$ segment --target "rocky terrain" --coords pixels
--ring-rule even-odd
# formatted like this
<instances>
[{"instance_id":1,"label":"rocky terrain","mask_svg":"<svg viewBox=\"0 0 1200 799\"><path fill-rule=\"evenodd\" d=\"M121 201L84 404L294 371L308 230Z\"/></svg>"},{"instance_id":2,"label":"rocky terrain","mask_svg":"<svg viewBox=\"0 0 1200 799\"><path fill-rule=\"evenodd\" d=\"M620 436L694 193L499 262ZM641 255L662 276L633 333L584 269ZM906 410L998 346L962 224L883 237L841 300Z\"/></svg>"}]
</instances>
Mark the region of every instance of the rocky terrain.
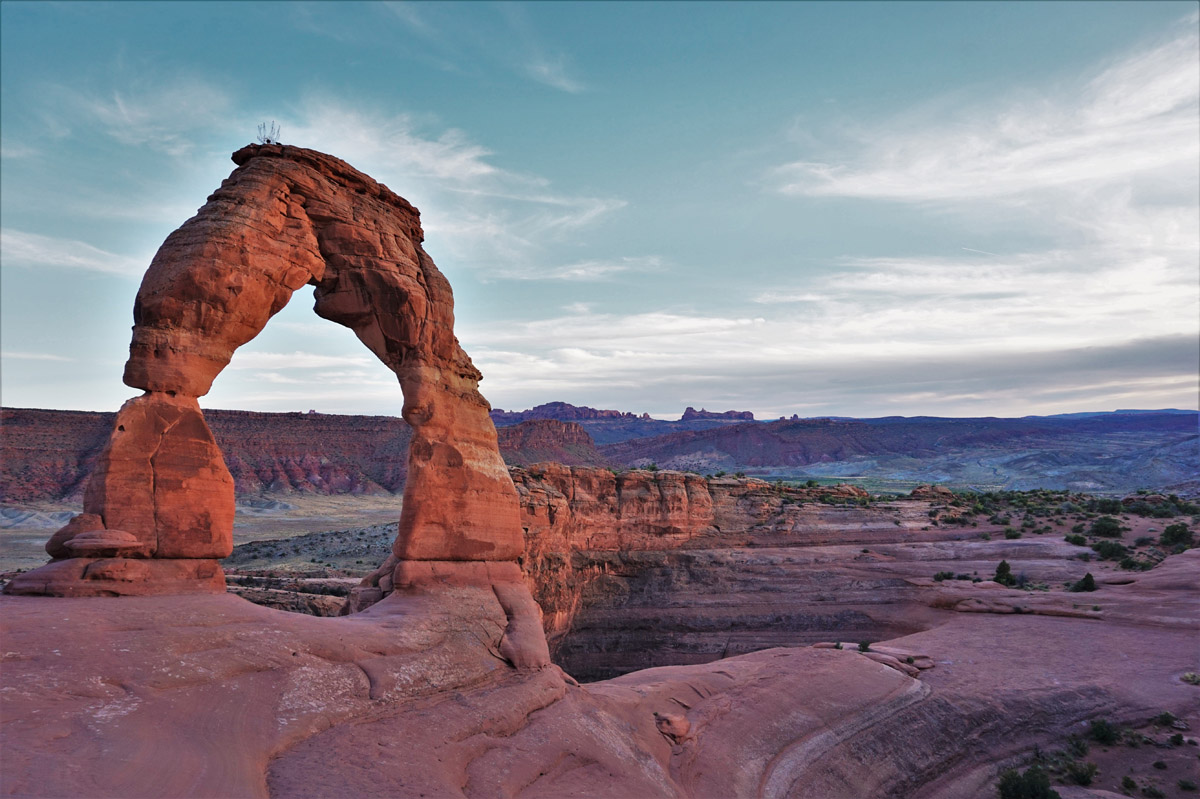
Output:
<instances>
[{"instance_id":1,"label":"rocky terrain","mask_svg":"<svg viewBox=\"0 0 1200 799\"><path fill-rule=\"evenodd\" d=\"M9 575L0 600L0 794L12 797L671 797L961 797L993 794L1006 783L1057 783L1066 799L1138 790L1149 797L1190 793L1200 706L1195 644L1200 628L1198 506L1175 494L1143 493L1116 500L1065 492L955 494L942 486L920 486L903 499L873 495L859 486L797 485L648 468L625 471L548 463L506 470L474 367L454 336L451 288L424 251L417 209L347 163L315 151L269 143L233 153L237 169L160 249L138 289L125 383L141 391L118 411L94 461L32 435L5 483L82 496L82 510L48 537L49 564ZM399 377L409 437L403 501L394 527L365 527L233 546L239 484L197 402L232 357L305 282L315 285L317 315L348 326ZM396 484L374 467L395 455L370 449L369 425L337 468L303 448L305 432L241 470L241 515L267 518L297 510L285 497L329 503ZM547 448L591 453L580 430L559 423L530 425L510 435L526 455ZM270 435L243 429L250 453L273 446ZM61 453L40 469L37 448Z\"/></svg>"}]
</instances>

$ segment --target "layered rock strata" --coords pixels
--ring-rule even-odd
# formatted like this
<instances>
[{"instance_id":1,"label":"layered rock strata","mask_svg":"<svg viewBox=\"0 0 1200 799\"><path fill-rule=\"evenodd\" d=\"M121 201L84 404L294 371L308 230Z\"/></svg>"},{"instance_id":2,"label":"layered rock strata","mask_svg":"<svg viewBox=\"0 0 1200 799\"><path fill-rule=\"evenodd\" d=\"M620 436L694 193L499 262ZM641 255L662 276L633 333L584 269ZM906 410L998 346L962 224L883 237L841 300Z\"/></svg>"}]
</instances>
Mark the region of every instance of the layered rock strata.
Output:
<instances>
[{"instance_id":1,"label":"layered rock strata","mask_svg":"<svg viewBox=\"0 0 1200 799\"><path fill-rule=\"evenodd\" d=\"M234 484L197 404L240 346L254 338L302 285L314 284L317 315L348 327L397 377L404 395L403 417L412 428L405 498L394 548L393 587L410 580L408 561L438 561L430 579L490 583L495 572L502 605L516 613L536 612L536 607L509 596L511 585L524 585L514 563L524 550L516 494L498 450L488 405L477 389L481 376L454 337L452 289L421 246L423 235L417 210L389 189L334 157L310 150L273 144L244 147L232 156L238 167L193 218L167 238L145 274L134 304L134 329L123 381L146 392L125 405L86 490L83 516L55 534L47 548L56 561L11 582L10 593L103 594L145 593L160 573L143 561L173 560L197 576L157 587L155 591L220 590L222 580L199 575L231 550ZM74 563L100 553L116 556L114 564ZM102 546L93 551L73 543L83 533Z\"/></svg>"}]
</instances>

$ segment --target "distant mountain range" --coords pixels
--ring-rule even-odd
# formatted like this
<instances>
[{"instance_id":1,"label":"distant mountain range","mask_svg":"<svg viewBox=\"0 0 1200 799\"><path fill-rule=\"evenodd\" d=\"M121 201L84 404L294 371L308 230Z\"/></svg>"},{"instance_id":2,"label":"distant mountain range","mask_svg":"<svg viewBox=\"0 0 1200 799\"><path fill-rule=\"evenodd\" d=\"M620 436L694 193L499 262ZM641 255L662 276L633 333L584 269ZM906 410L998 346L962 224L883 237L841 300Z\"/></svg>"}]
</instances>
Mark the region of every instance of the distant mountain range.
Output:
<instances>
[{"instance_id":1,"label":"distant mountain range","mask_svg":"<svg viewBox=\"0 0 1200 799\"><path fill-rule=\"evenodd\" d=\"M656 420L644 415L551 403L525 412L494 411L502 454L512 466L553 460L573 465L647 466L711 473L741 471L771 479L837 478L857 480L869 488L930 482L975 489L1065 488L1093 492L1126 492L1142 488L1169 489L1181 494L1200 495L1200 413L1175 409L1082 413L1017 419L913 417L744 420L739 412L694 411L678 421ZM397 492L403 488L410 428L396 417L208 410L206 414L241 495L297 492L336 493ZM115 414L103 413L1 408L0 499L8 503L79 497L109 434Z\"/></svg>"}]
</instances>

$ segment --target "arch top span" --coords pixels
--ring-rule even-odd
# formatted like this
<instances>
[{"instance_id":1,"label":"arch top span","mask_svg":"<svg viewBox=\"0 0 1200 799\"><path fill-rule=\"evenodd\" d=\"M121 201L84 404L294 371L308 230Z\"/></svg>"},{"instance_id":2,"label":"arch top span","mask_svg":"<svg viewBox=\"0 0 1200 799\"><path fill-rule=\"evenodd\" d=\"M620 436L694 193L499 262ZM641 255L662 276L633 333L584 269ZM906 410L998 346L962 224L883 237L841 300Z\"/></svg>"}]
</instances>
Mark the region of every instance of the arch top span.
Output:
<instances>
[{"instance_id":1,"label":"arch top span","mask_svg":"<svg viewBox=\"0 0 1200 799\"><path fill-rule=\"evenodd\" d=\"M403 394L402 416L413 426L408 475L391 569L400 561L515 561L524 550L517 496L499 452L488 404L477 389L481 376L454 336L453 296L449 283L423 249L419 212L398 194L337 158L305 148L271 144L246 146L232 155L237 167L192 218L169 235L153 259L136 294L131 350L124 372L124 383L147 392L125 404L85 494L85 513L53 537L47 547L53 557L65 561L101 557L132 562L157 559L211 560L228 555L232 545L233 483L197 404L240 346L254 338L302 285L313 284L317 315L348 327L396 375Z\"/></svg>"}]
</instances>

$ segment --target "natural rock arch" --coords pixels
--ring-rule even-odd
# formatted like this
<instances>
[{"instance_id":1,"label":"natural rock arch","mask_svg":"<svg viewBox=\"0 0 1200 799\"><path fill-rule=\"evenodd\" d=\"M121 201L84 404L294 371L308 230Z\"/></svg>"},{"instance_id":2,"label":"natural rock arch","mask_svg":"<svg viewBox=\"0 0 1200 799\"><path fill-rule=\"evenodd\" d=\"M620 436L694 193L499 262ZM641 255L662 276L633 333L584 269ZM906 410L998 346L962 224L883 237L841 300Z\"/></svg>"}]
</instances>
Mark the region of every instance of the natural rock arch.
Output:
<instances>
[{"instance_id":1,"label":"natural rock arch","mask_svg":"<svg viewBox=\"0 0 1200 799\"><path fill-rule=\"evenodd\" d=\"M167 238L144 276L134 306L134 329L123 382L146 392L123 405L107 446L85 492L84 511L46 544L55 561L12 582L10 592L64 595L142 594L223 590L224 580L217 561L232 551L233 482L197 403L239 347L255 337L301 286L315 285L316 314L346 326L397 376L404 396L403 416L413 427L407 480L394 554L353 598L359 608L400 586L431 580L521 584L516 560L524 550L517 495L500 455L488 405L477 389L481 376L454 337L452 288L423 249L418 211L395 193L337 158L302 148L270 144L247 146L232 155L237 167L197 214ZM501 604L526 606L527 592L496 589Z\"/></svg>"}]
</instances>

